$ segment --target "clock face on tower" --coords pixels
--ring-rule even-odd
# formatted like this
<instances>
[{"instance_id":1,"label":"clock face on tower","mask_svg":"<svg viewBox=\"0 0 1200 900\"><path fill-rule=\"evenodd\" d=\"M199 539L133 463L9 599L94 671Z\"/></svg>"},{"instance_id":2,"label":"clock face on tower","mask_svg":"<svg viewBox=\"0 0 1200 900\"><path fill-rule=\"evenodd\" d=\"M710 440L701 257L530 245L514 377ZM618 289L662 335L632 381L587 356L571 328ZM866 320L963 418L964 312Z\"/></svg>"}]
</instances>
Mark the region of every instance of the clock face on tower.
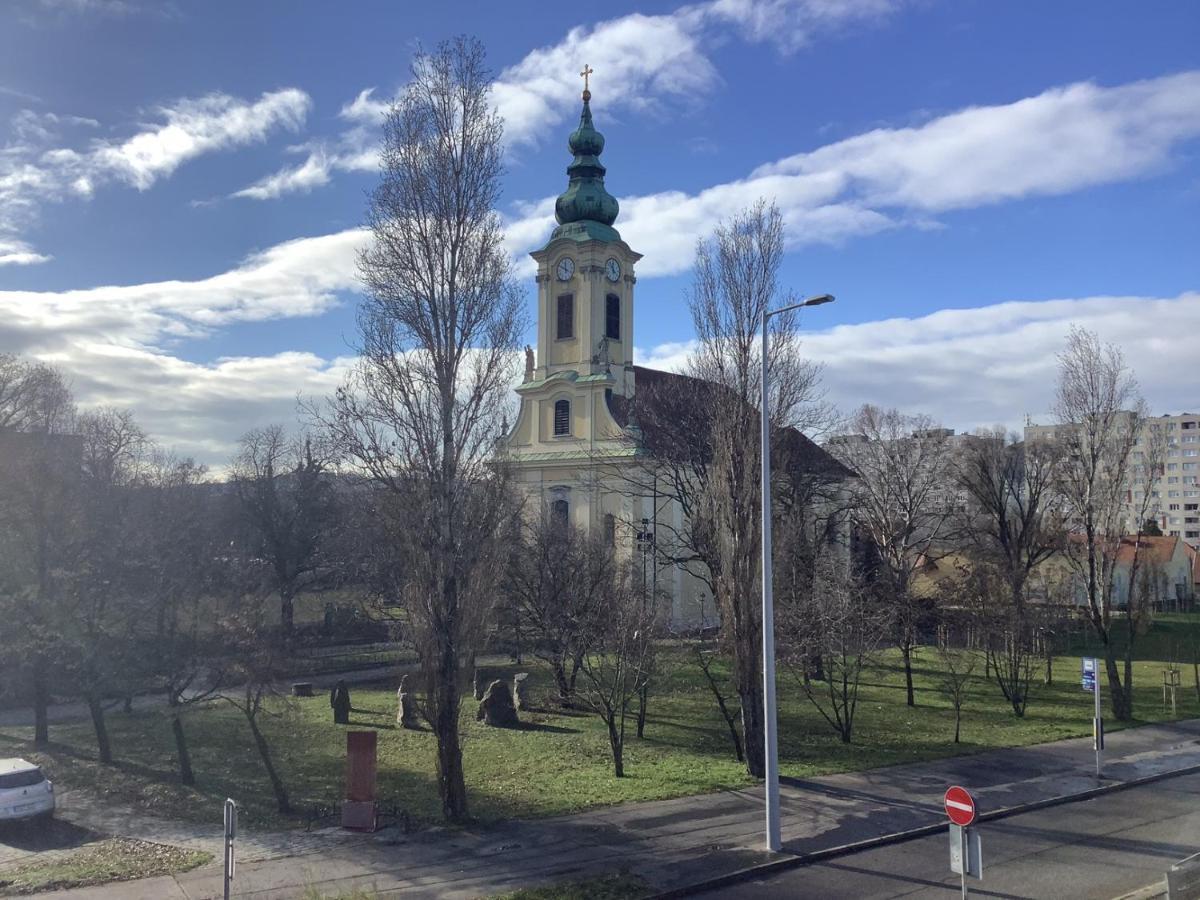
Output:
<instances>
[{"instance_id":1,"label":"clock face on tower","mask_svg":"<svg viewBox=\"0 0 1200 900\"><path fill-rule=\"evenodd\" d=\"M574 273L575 269L575 264L572 258L565 257L558 262L556 269L557 277L559 281L566 281L570 280Z\"/></svg>"},{"instance_id":2,"label":"clock face on tower","mask_svg":"<svg viewBox=\"0 0 1200 900\"><path fill-rule=\"evenodd\" d=\"M610 258L606 261L605 272L607 279L611 282L617 282L621 275L621 267L619 261L614 258Z\"/></svg>"}]
</instances>

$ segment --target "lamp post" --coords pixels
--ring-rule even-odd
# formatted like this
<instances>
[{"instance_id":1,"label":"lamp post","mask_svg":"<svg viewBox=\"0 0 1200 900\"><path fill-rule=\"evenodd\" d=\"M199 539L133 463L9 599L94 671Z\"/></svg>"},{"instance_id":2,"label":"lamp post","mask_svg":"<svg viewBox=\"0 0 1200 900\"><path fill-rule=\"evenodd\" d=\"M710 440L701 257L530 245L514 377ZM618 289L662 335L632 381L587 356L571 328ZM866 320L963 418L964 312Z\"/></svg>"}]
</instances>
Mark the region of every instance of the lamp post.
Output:
<instances>
[{"instance_id":1,"label":"lamp post","mask_svg":"<svg viewBox=\"0 0 1200 900\"><path fill-rule=\"evenodd\" d=\"M771 316L800 308L833 302L833 295L823 294L779 309L763 311L761 326L761 431L762 589L762 613L766 826L766 847L771 853L781 850L781 835L777 735L773 598L772 585L772 563L770 433L768 370L768 327Z\"/></svg>"}]
</instances>

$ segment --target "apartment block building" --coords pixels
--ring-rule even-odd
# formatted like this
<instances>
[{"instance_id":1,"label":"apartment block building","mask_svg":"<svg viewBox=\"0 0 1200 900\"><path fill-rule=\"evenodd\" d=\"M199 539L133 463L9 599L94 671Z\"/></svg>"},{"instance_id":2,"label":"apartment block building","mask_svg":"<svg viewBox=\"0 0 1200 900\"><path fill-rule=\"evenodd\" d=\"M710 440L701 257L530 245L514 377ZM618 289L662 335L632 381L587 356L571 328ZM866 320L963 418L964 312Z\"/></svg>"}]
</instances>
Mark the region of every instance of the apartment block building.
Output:
<instances>
[{"instance_id":1,"label":"apartment block building","mask_svg":"<svg viewBox=\"0 0 1200 900\"><path fill-rule=\"evenodd\" d=\"M1165 415L1145 420L1134 453L1133 465L1135 470L1144 463L1152 437L1162 435L1165 445L1164 471L1153 482L1133 488L1129 493L1131 517L1127 525L1131 530L1137 525L1132 520L1132 508L1141 507L1145 491L1150 490L1151 510L1165 536L1180 538L1192 547L1200 547L1200 414L1186 413L1178 415ZM1061 425L1039 425L1030 423L1024 429L1025 440L1053 439Z\"/></svg>"}]
</instances>

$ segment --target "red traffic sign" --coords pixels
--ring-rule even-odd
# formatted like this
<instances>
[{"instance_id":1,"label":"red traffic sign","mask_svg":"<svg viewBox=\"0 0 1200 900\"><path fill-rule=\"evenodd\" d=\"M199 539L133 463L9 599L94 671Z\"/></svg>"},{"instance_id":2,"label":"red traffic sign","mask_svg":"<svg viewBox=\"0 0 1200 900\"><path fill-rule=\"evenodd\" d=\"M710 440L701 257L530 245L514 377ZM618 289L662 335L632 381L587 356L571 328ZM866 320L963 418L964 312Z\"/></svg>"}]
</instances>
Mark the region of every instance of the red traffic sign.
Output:
<instances>
[{"instance_id":1,"label":"red traffic sign","mask_svg":"<svg viewBox=\"0 0 1200 900\"><path fill-rule=\"evenodd\" d=\"M977 810L975 802L967 790L958 786L952 786L946 792L944 798L944 808L947 815L954 824L965 827L970 825L976 820Z\"/></svg>"}]
</instances>

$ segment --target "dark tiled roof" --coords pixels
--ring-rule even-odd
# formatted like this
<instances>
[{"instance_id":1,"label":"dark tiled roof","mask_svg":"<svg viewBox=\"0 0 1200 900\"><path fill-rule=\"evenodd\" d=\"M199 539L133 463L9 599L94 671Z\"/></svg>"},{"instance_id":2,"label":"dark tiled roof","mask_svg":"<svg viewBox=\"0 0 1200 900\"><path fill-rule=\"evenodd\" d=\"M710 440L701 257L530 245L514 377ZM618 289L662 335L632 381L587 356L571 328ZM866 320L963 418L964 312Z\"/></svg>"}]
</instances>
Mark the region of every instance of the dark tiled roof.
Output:
<instances>
[{"instance_id":1,"label":"dark tiled roof","mask_svg":"<svg viewBox=\"0 0 1200 900\"><path fill-rule=\"evenodd\" d=\"M680 461L707 459L710 452L711 410L723 396L726 401L737 402L733 392L721 385L690 376L634 365L635 398L631 399L615 395L609 396L609 408L615 420L623 427L636 426L641 433L643 446L652 454ZM786 465L791 472L835 481L855 476L853 472L795 428L776 429L772 439L772 461L774 465ZM755 421L749 439L758 440L758 414L756 409L747 409L748 417Z\"/></svg>"}]
</instances>

